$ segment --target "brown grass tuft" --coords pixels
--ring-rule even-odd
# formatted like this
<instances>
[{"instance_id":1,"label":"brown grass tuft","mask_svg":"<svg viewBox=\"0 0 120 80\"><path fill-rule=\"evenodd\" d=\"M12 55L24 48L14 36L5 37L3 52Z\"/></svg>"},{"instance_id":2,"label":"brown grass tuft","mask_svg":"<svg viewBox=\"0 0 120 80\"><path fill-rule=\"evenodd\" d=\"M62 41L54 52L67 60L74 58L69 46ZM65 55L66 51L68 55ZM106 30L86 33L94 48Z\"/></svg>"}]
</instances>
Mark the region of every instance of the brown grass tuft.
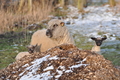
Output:
<instances>
[{"instance_id":1,"label":"brown grass tuft","mask_svg":"<svg viewBox=\"0 0 120 80\"><path fill-rule=\"evenodd\" d=\"M41 0L33 0L32 9L31 13L29 10L28 12L29 7L28 9L28 3L26 2L27 0L25 2L20 11L18 11L19 4L18 2L14 2L13 4L13 2L5 3L4 0L2 0L0 3L1 4L0 9L0 20L1 18L0 23L0 33L2 33L13 30L14 28L15 23L19 23L23 21L28 23L29 24L37 22L39 22L43 19L47 19L49 14L50 14L51 10L52 10L52 6L51 2L48 2L48 0L42 0L42 3ZM20 26L18 27L22 27L24 26Z\"/></svg>"}]
</instances>

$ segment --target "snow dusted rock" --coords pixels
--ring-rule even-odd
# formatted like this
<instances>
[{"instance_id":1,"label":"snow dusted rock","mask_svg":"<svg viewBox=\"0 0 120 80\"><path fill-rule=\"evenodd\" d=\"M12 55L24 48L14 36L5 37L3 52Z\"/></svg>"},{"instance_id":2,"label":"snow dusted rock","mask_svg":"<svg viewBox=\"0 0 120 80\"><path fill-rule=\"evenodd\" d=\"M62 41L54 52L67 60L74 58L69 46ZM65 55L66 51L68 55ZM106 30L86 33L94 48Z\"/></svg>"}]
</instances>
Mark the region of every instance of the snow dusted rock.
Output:
<instances>
[{"instance_id":1,"label":"snow dusted rock","mask_svg":"<svg viewBox=\"0 0 120 80\"><path fill-rule=\"evenodd\" d=\"M114 67L113 66L110 61L106 60L103 56L96 53L94 53L90 51L80 50L76 47L71 44L62 44L64 45L57 46L45 52L40 53L42 54L36 53L34 54L23 58L19 61L15 62L11 64L6 68L0 71L0 79L3 80L119 80L120 78L120 70L119 70Z\"/></svg>"}]
</instances>

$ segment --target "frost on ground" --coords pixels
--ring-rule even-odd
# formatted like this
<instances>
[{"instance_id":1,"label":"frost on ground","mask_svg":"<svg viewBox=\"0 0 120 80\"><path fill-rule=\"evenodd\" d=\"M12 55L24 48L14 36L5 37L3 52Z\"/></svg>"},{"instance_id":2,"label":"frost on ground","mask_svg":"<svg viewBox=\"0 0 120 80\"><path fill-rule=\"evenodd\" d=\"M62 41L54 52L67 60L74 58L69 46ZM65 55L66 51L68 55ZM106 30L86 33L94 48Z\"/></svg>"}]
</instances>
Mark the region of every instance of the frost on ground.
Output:
<instances>
[{"instance_id":1,"label":"frost on ground","mask_svg":"<svg viewBox=\"0 0 120 80\"><path fill-rule=\"evenodd\" d=\"M106 60L103 56L89 51L80 50L76 47L71 44L64 44L59 46L58 46L48 50L48 51L41 53L35 53L32 55L27 56L23 58L19 61L15 62L4 69L0 71L0 79L5 80L88 80L102 80L107 79L105 80L110 80L114 79L115 80L119 80L120 78L120 70L114 68L110 61Z\"/></svg>"},{"instance_id":2,"label":"frost on ground","mask_svg":"<svg viewBox=\"0 0 120 80\"><path fill-rule=\"evenodd\" d=\"M118 13L116 13L117 7L113 8L110 8L109 5L105 5L107 6L98 7L92 6L91 8L91 6L87 8L84 9L86 13L82 14L78 13L80 14L76 13L77 14L73 13L76 12L71 10L76 10L78 12L76 8L72 7L70 7L71 11L71 14L68 13L68 16L69 18L78 17L77 19L72 19L72 21L74 24L69 27L72 31L70 32L74 33L79 32L79 33L84 35L85 36L89 36L87 37L94 36L102 36L99 34L100 32L104 34L102 35L106 35L109 39L107 40L114 40L116 39L115 36L119 36L120 38L120 15L119 11ZM63 21L67 22L65 21L67 20L68 22L68 19L67 19ZM71 21L70 18L69 20Z\"/></svg>"},{"instance_id":3,"label":"frost on ground","mask_svg":"<svg viewBox=\"0 0 120 80\"><path fill-rule=\"evenodd\" d=\"M104 5L106 6L99 6L101 7L95 6L89 6L83 10L86 12L84 14L78 13L78 9L72 6L69 6L69 10L68 17L67 19L64 19L65 23L71 22L70 23L72 24L68 25L66 23L66 25L69 29L71 34L74 36L74 40L76 41L77 45L80 49L84 49L83 48L82 46L86 45L87 43L92 42L94 42L89 38L92 37L101 37L106 36L107 38L107 39L102 45L102 47L105 46L104 49L101 50L103 54L104 53L115 53L120 54L119 50L120 48L120 46L117 45L120 45L120 9L119 11L118 7L114 7L114 8L109 7L109 5ZM117 48L114 48L114 46L117 46ZM78 45L80 45L82 44L83 45L81 46ZM114 49L114 51L110 51L112 50ZM83 40L81 39L86 38ZM80 43L81 42L83 43ZM108 47L110 48L107 48Z\"/></svg>"}]
</instances>

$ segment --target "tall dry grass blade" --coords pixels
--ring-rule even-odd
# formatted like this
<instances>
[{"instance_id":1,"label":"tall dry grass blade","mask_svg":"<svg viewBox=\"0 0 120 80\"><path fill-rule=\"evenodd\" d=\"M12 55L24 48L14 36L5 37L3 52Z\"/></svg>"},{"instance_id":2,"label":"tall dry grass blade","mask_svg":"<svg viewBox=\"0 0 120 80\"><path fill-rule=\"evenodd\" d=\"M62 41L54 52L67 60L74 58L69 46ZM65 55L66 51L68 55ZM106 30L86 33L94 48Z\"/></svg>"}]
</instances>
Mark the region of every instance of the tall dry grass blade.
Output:
<instances>
[{"instance_id":1,"label":"tall dry grass blade","mask_svg":"<svg viewBox=\"0 0 120 80\"><path fill-rule=\"evenodd\" d=\"M109 0L109 3L111 7L117 6L116 5L116 4L115 0Z\"/></svg>"},{"instance_id":2,"label":"tall dry grass blade","mask_svg":"<svg viewBox=\"0 0 120 80\"><path fill-rule=\"evenodd\" d=\"M59 1L60 5L60 6L64 7L65 3L65 0L61 0Z\"/></svg>"},{"instance_id":3,"label":"tall dry grass blade","mask_svg":"<svg viewBox=\"0 0 120 80\"><path fill-rule=\"evenodd\" d=\"M32 0L28 0L28 4L29 12L33 11L32 10Z\"/></svg>"},{"instance_id":4,"label":"tall dry grass blade","mask_svg":"<svg viewBox=\"0 0 120 80\"><path fill-rule=\"evenodd\" d=\"M19 0L19 5L18 12L20 12L23 6L24 2L24 0Z\"/></svg>"},{"instance_id":5,"label":"tall dry grass blade","mask_svg":"<svg viewBox=\"0 0 120 80\"><path fill-rule=\"evenodd\" d=\"M84 0L78 0L78 2L77 6L80 12L81 11L82 13L84 5Z\"/></svg>"}]
</instances>

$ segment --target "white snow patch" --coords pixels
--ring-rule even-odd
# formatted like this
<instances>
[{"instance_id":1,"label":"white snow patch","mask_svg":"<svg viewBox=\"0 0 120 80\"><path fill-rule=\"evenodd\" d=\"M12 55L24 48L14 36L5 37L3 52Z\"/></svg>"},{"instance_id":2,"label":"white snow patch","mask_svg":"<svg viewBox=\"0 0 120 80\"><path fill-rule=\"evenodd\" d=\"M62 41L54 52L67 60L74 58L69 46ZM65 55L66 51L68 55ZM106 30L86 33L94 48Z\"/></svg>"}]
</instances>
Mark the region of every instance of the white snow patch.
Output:
<instances>
[{"instance_id":1,"label":"white snow patch","mask_svg":"<svg viewBox=\"0 0 120 80\"><path fill-rule=\"evenodd\" d=\"M50 75L50 71L48 71L46 72L41 74L33 75L35 76L24 75L24 76L19 79L21 80L48 80L52 78L53 76Z\"/></svg>"},{"instance_id":2,"label":"white snow patch","mask_svg":"<svg viewBox=\"0 0 120 80\"><path fill-rule=\"evenodd\" d=\"M76 64L78 65L74 65L68 68L70 68L70 69L82 67L80 66L87 66L89 64Z\"/></svg>"},{"instance_id":3,"label":"white snow patch","mask_svg":"<svg viewBox=\"0 0 120 80\"><path fill-rule=\"evenodd\" d=\"M50 70L55 68L52 66L54 65L50 66L49 66L42 71L45 71Z\"/></svg>"},{"instance_id":4,"label":"white snow patch","mask_svg":"<svg viewBox=\"0 0 120 80\"><path fill-rule=\"evenodd\" d=\"M49 60L56 60L60 58L56 56L55 56L51 57L50 56Z\"/></svg>"},{"instance_id":5,"label":"white snow patch","mask_svg":"<svg viewBox=\"0 0 120 80\"><path fill-rule=\"evenodd\" d=\"M70 70L74 68L78 68L82 66L87 66L89 64L84 64L82 63L88 59L85 58L81 61L76 62L81 64L74 65L70 67L69 66Z\"/></svg>"},{"instance_id":6,"label":"white snow patch","mask_svg":"<svg viewBox=\"0 0 120 80\"><path fill-rule=\"evenodd\" d=\"M21 80L35 80L33 79L37 80L40 79L41 75L42 77L43 75L44 74L46 74L46 75L43 76L46 77L47 79L47 74L47 73L51 73L49 72L48 72L41 74L37 75L36 76L36 72L40 66L40 65L43 61L47 61L47 58L51 55L47 55L39 59L37 59L34 61L30 63L34 64L30 66L25 69L25 71L19 75L20 77L23 73L24 74L24 72L28 71L30 71L25 75L23 75L20 79ZM34 77L34 75L35 75L35 76Z\"/></svg>"},{"instance_id":7,"label":"white snow patch","mask_svg":"<svg viewBox=\"0 0 120 80\"><path fill-rule=\"evenodd\" d=\"M81 61L76 62L79 63L83 64L81 63L85 61L86 61L87 58L85 58Z\"/></svg>"},{"instance_id":8,"label":"white snow patch","mask_svg":"<svg viewBox=\"0 0 120 80\"><path fill-rule=\"evenodd\" d=\"M55 76L55 78L59 78L63 73L64 70L65 72L65 67L63 66L59 66L58 69L56 70L58 73L59 74ZM59 69L60 67L60 70L57 70Z\"/></svg>"},{"instance_id":9,"label":"white snow patch","mask_svg":"<svg viewBox=\"0 0 120 80\"><path fill-rule=\"evenodd\" d=\"M67 73L74 72L72 70L66 70L65 73Z\"/></svg>"},{"instance_id":10,"label":"white snow patch","mask_svg":"<svg viewBox=\"0 0 120 80\"><path fill-rule=\"evenodd\" d=\"M55 76L55 78L59 78L63 73L64 72L60 70L56 70L58 73L59 74Z\"/></svg>"},{"instance_id":11,"label":"white snow patch","mask_svg":"<svg viewBox=\"0 0 120 80\"><path fill-rule=\"evenodd\" d=\"M21 67L26 67L30 65L28 63L24 65Z\"/></svg>"}]
</instances>

